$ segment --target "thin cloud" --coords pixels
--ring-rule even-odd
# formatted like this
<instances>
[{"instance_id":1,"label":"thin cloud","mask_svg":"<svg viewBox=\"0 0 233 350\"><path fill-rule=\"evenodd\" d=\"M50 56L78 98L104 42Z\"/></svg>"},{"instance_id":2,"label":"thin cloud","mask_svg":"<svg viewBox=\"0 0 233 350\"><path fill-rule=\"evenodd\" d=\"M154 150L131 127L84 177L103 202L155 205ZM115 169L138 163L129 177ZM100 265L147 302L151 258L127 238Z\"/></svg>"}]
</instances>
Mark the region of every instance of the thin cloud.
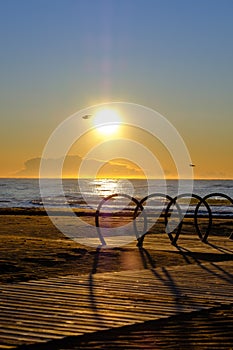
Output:
<instances>
[{"instance_id":1,"label":"thin cloud","mask_svg":"<svg viewBox=\"0 0 233 350\"><path fill-rule=\"evenodd\" d=\"M131 163L127 163L126 161L114 160L104 163L99 160L95 159L88 159L84 161L87 163L86 169L87 169L85 174L82 175L85 177L92 177L97 174L93 174L93 169L100 169L101 176L106 177L116 176L137 177L142 175L142 171L136 166ZM39 173L41 158L38 157L27 160L24 164L24 168L15 173L15 177L39 177ZM83 160L81 157L75 155L75 156L66 156L63 166L63 177L77 177L80 166ZM45 162L46 173L46 177L54 177L57 172L53 172L55 168L56 170L61 163L61 159L46 159Z\"/></svg>"}]
</instances>

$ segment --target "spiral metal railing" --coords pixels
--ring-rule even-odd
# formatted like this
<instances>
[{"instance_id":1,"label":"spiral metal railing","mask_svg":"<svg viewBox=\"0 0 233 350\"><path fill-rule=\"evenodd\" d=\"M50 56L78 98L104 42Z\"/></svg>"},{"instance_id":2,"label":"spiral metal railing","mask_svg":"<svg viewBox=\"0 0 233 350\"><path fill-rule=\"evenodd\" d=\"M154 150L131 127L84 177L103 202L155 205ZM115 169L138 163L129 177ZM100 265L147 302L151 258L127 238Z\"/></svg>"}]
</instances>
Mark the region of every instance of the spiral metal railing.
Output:
<instances>
[{"instance_id":1,"label":"spiral metal railing","mask_svg":"<svg viewBox=\"0 0 233 350\"><path fill-rule=\"evenodd\" d=\"M143 204L150 199L153 198L165 198L168 202L165 208L163 216L164 218L165 230L171 242L171 244L176 245L183 226L183 219L187 216L183 213L178 201L182 198L194 198L197 202L195 206L193 217L194 219L194 225L197 233L202 242L207 242L209 234L211 230L213 222L213 217L211 205L206 201L212 197L221 197L229 201L233 206L233 199L225 194L216 192L208 194L203 197L192 193L184 193L174 197L161 193L153 193L139 200L127 194L119 193L112 194L102 199L99 204L95 213L95 223L100 241L102 245L107 245L101 232L100 217L102 215L101 210L104 204L108 201L117 197L124 197L135 204L135 208L133 214L133 224L136 240L137 238L137 246L142 247L145 236L148 232L148 223L147 214ZM206 210L205 218L207 218L207 226L203 234L199 226L198 218L200 217L199 212L203 204ZM169 220L171 215L170 212L175 206L179 217L179 222L175 230L170 229ZM139 233L136 220L139 215L142 215L143 219L143 225L142 234ZM233 239L233 233L228 237Z\"/></svg>"}]
</instances>

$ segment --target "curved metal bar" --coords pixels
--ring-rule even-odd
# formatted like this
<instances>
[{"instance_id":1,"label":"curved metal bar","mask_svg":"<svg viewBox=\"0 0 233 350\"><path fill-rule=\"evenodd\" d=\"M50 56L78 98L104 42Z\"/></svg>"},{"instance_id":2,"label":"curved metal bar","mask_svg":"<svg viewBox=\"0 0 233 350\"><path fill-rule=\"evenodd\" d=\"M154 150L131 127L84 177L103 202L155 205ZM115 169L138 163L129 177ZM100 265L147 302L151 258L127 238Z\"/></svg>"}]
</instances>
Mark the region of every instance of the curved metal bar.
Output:
<instances>
[{"instance_id":1,"label":"curved metal bar","mask_svg":"<svg viewBox=\"0 0 233 350\"><path fill-rule=\"evenodd\" d=\"M100 211L104 203L105 203L110 199L114 198L115 197L123 197L129 199L135 203L137 208L140 207L144 217L144 229L146 229L147 223L147 219L143 210L143 206L141 205L137 199L127 194L121 193L114 193L102 199L98 206L96 211L95 214L95 223L100 241L101 241L102 245L106 245L105 239L104 238L101 232L101 229L99 223L99 219ZM135 232L137 240L138 239L140 238L136 227L134 223ZM133 219L135 223L135 216L133 216Z\"/></svg>"},{"instance_id":2,"label":"curved metal bar","mask_svg":"<svg viewBox=\"0 0 233 350\"><path fill-rule=\"evenodd\" d=\"M109 200L115 197L124 197L134 202L136 206L133 216L133 223L136 236L137 240L137 246L142 247L145 236L147 233L147 224L148 222L146 212L143 203L147 200L154 197L166 198L169 202L166 207L164 215L165 225L167 232L169 238L172 244L175 245L180 235L183 223L183 216L180 206L177 202L178 199L186 197L193 198L198 200L194 213L194 222L197 233L200 239L204 242L206 242L212 226L212 212L210 206L207 202L207 199L214 197L221 197L225 198L230 201L233 206L233 199L229 196L225 194L216 192L208 194L203 197L192 193L186 193L180 194L173 198L167 194L159 193L154 193L144 197L140 201L133 197L127 194L121 193L116 193L102 199L97 208L95 215L95 222L98 234L100 240L102 245L107 245L101 231L99 220L100 211L104 203ZM172 205L175 205L178 211L180 221L177 227L177 231L175 237L169 229L168 214L170 209ZM206 207L208 214L208 225L205 234L202 233L199 227L198 220L198 212L202 203ZM139 208L143 216L144 220L143 234L141 236L137 229L136 219L138 214ZM232 238L233 234L229 237Z\"/></svg>"},{"instance_id":3,"label":"curved metal bar","mask_svg":"<svg viewBox=\"0 0 233 350\"><path fill-rule=\"evenodd\" d=\"M232 205L233 203L233 199L229 196L225 194L216 192L215 193L211 193L204 196L203 199L205 200L211 197L215 197L213 196L218 197L216 196L221 197L225 198L231 202Z\"/></svg>"},{"instance_id":4,"label":"curved metal bar","mask_svg":"<svg viewBox=\"0 0 233 350\"><path fill-rule=\"evenodd\" d=\"M212 197L221 197L225 198L230 201L233 206L233 199L229 196L225 194L216 192L205 195L202 199L202 200L201 202L200 200L195 209L194 218L195 216L195 224L196 226L198 213L200 207L203 202L206 202L208 204L206 201L208 199ZM212 226L212 211L210 208L211 214L211 224L208 230L202 239L203 242L206 242L208 238L209 233ZM230 237L231 239L231 236Z\"/></svg>"},{"instance_id":5,"label":"curved metal bar","mask_svg":"<svg viewBox=\"0 0 233 350\"><path fill-rule=\"evenodd\" d=\"M204 242L206 241L210 230L212 225L212 213L210 208L208 204L203 198L198 195L191 193L183 193L185 194L181 194L173 198L173 201L169 203L166 209L166 216L171 206L171 205L176 203L177 199L186 197L193 198L197 199L199 202L198 204L200 204L199 206L203 203L205 206L208 212L209 217L209 221L207 229L205 235L203 236L199 227L197 219L196 211L195 210L194 217L194 222L196 230L200 239Z\"/></svg>"},{"instance_id":6,"label":"curved metal bar","mask_svg":"<svg viewBox=\"0 0 233 350\"><path fill-rule=\"evenodd\" d=\"M179 205L177 203L175 204L178 210L179 214L181 220L178 226L178 230L174 238L171 232L167 232L169 238L172 244L175 245L178 239L179 235L181 231L182 225L182 216L181 218L182 213ZM160 193L153 193L145 197L139 202L140 206L143 206L143 203L147 200L154 197L160 197L168 199L170 202L174 199L170 196L166 194ZM140 247L142 247L145 236L147 232L145 232L138 240L138 244L136 244ZM165 213L165 227L168 227L168 223L167 216ZM135 210L134 216L135 215L137 215L138 207L138 205Z\"/></svg>"}]
</instances>

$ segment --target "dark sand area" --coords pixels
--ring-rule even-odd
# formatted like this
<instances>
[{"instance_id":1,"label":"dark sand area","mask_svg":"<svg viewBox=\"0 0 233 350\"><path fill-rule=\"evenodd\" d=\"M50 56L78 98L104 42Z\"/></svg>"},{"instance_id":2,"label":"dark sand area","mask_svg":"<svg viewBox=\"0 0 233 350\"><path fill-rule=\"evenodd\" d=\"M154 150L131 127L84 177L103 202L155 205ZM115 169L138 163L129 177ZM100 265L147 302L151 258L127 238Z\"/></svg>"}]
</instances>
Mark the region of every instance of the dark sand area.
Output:
<instances>
[{"instance_id":1,"label":"dark sand area","mask_svg":"<svg viewBox=\"0 0 233 350\"><path fill-rule=\"evenodd\" d=\"M193 224L193 219L186 219L178 242L178 246L182 239L189 235L195 235L196 241L199 248L192 252L191 250L184 255L182 251L171 246L170 240L164 230L163 218L150 230L151 234L146 235L144 242L144 250L139 250L136 246L136 240L129 244L118 248L100 250L79 244L63 235L53 224L43 210L37 209L5 209L0 211L0 245L1 249L0 262L0 282L10 282L26 281L32 279L38 279L70 274L86 274L98 272L117 271L131 269L139 269L155 267L186 264L188 255L188 263L204 262L225 259L231 259L232 255L231 251L225 253L220 255L218 250L214 250L209 254L203 254L201 248L204 243L200 242ZM210 243L213 237L222 237L223 244L228 244L230 235L233 231L233 225L232 220L227 220L215 219L209 238ZM94 220L93 216L83 216L84 220L88 220L94 224ZM203 223L203 229L207 227L205 220ZM147 261L143 258L147 255Z\"/></svg>"}]
</instances>

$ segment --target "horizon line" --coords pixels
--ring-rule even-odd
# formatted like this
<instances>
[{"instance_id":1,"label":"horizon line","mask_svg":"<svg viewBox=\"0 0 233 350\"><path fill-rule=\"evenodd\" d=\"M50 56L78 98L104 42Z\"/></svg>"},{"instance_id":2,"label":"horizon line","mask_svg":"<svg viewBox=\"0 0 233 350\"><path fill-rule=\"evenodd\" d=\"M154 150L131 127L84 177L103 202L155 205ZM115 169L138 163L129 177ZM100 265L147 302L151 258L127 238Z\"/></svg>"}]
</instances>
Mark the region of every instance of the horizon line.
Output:
<instances>
[{"instance_id":1,"label":"horizon line","mask_svg":"<svg viewBox=\"0 0 233 350\"><path fill-rule=\"evenodd\" d=\"M143 177L130 177L120 176L118 177L114 176L112 177L109 176L105 177L79 177L81 178L75 177L63 177L60 179L64 180L69 180L88 179L121 179L140 180L216 180L221 180L232 181L233 179L233 178L225 178L207 177L209 178L201 177L199 178L195 177L191 179L189 178L184 178L170 177L165 178L159 177L147 177L149 178ZM14 176L7 176L9 177L4 176L0 176L0 179L33 179L37 180L42 179L52 180L59 179L61 177L43 177L43 178L31 176L20 177Z\"/></svg>"}]
</instances>

